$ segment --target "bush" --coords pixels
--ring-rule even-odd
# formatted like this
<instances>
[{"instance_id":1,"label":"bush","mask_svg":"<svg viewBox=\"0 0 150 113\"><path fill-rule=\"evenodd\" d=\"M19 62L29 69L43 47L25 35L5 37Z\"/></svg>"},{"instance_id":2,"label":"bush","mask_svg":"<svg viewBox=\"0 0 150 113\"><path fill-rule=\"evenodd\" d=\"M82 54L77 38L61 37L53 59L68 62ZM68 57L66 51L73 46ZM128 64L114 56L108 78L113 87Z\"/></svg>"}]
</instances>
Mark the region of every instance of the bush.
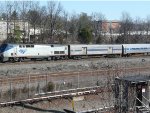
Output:
<instances>
[{"instance_id":1,"label":"bush","mask_svg":"<svg viewBox=\"0 0 150 113\"><path fill-rule=\"evenodd\" d=\"M25 85L22 90L22 93L28 93L29 90L28 89L26 85Z\"/></svg>"},{"instance_id":2,"label":"bush","mask_svg":"<svg viewBox=\"0 0 150 113\"><path fill-rule=\"evenodd\" d=\"M10 90L10 89L5 92L4 95L6 98L12 98L12 100L16 98L17 94L17 89L16 88L12 88L12 90Z\"/></svg>"},{"instance_id":3,"label":"bush","mask_svg":"<svg viewBox=\"0 0 150 113\"><path fill-rule=\"evenodd\" d=\"M45 92L49 92L54 90L54 83L50 81L51 82L47 82L49 83L43 87L43 91Z\"/></svg>"}]
</instances>

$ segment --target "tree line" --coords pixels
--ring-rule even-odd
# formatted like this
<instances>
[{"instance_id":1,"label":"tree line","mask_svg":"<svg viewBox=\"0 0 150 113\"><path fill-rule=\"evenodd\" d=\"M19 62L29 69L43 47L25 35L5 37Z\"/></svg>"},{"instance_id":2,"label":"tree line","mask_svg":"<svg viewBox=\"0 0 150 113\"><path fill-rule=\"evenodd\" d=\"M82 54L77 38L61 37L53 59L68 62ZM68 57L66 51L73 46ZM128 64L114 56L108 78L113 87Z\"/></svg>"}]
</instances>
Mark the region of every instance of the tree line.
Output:
<instances>
[{"instance_id":1,"label":"tree line","mask_svg":"<svg viewBox=\"0 0 150 113\"><path fill-rule=\"evenodd\" d=\"M115 43L149 43L150 41L150 15L149 17L148 15L146 19L140 19L142 18L138 17L134 19L131 17L129 13L125 12L122 13L121 18L118 22L120 26L115 31L110 27L108 32L104 31L103 27L103 23L107 21L106 17L100 11L99 13L95 12L93 12L90 16L86 13L76 14L74 11L71 15L66 11L64 9L60 2L54 1L47 1L47 4L45 6L41 6L40 2L36 1L1 1L1 5L2 4L0 7L2 9L0 12L0 18L1 20L5 20L7 23L7 37L6 42L10 42L27 43L31 42L34 43L58 43L62 44L69 43L79 43L88 44L92 43L95 44L102 43L100 44L106 43L104 44ZM29 32L25 32L26 26L25 27L26 22L28 22L30 26L30 28L32 28L34 32L32 36L29 36ZM21 20L23 24L23 30L20 30L16 24L18 20ZM13 23L14 27L9 33L9 23ZM28 38L32 38L32 40L26 40L24 36L28 36ZM41 33L37 36L36 32L37 28L40 32ZM21 35L23 35L22 37L21 39Z\"/></svg>"}]
</instances>

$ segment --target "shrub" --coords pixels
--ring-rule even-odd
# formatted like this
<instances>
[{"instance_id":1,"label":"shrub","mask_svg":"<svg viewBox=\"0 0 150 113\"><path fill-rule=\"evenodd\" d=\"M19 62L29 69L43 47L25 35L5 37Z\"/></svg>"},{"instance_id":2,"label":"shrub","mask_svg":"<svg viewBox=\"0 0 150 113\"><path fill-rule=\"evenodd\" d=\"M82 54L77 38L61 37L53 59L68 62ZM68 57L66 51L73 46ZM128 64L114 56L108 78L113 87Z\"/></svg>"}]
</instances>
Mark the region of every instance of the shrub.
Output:
<instances>
[{"instance_id":1,"label":"shrub","mask_svg":"<svg viewBox=\"0 0 150 113\"><path fill-rule=\"evenodd\" d=\"M26 85L25 85L22 90L22 93L28 93L29 90L28 89Z\"/></svg>"},{"instance_id":2,"label":"shrub","mask_svg":"<svg viewBox=\"0 0 150 113\"><path fill-rule=\"evenodd\" d=\"M10 89L5 92L4 95L6 98L12 98L12 100L16 98L17 93L17 89L13 88L12 89L11 91Z\"/></svg>"},{"instance_id":3,"label":"shrub","mask_svg":"<svg viewBox=\"0 0 150 113\"><path fill-rule=\"evenodd\" d=\"M47 82L49 83L43 87L43 91L45 92L49 92L54 90L54 83L50 81L51 82Z\"/></svg>"}]
</instances>

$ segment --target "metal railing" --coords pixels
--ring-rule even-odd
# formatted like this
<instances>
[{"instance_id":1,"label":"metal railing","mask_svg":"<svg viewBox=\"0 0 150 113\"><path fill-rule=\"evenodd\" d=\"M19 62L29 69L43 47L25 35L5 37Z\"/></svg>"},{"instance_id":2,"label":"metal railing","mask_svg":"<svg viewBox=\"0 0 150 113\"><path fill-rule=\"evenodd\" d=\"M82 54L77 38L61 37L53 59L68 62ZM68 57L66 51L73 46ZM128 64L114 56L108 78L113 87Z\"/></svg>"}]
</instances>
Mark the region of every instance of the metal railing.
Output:
<instances>
[{"instance_id":1,"label":"metal railing","mask_svg":"<svg viewBox=\"0 0 150 113\"><path fill-rule=\"evenodd\" d=\"M143 106L144 108L145 106L146 110L150 111L149 107L147 107L145 103L142 102L139 98L135 97Z\"/></svg>"}]
</instances>

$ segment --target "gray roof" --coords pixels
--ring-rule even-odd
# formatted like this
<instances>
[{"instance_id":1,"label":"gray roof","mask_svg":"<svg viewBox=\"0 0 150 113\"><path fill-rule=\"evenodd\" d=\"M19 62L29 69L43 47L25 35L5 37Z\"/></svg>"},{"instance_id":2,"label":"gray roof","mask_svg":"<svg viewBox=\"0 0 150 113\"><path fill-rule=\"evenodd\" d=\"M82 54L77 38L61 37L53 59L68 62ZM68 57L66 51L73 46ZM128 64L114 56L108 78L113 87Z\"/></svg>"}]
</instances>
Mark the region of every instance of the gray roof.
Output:
<instances>
[{"instance_id":1,"label":"gray roof","mask_svg":"<svg viewBox=\"0 0 150 113\"><path fill-rule=\"evenodd\" d=\"M126 81L133 83L137 83L146 82L150 81L150 76L142 76L139 75L135 76L128 76L120 78L117 79L121 80Z\"/></svg>"}]
</instances>

